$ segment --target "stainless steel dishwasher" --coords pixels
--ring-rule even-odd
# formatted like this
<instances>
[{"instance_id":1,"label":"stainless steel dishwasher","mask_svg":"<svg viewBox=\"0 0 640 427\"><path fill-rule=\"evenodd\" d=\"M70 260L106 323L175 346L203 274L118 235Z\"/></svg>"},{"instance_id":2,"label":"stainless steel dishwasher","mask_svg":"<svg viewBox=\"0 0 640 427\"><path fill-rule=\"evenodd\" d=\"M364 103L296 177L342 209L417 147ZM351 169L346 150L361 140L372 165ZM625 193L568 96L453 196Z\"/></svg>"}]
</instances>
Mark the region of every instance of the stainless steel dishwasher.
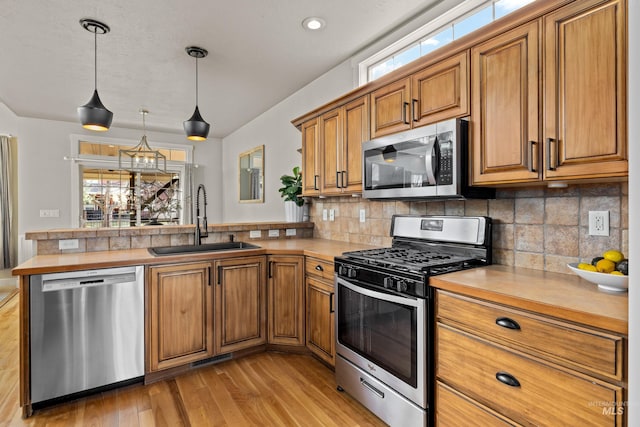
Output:
<instances>
[{"instance_id":1,"label":"stainless steel dishwasher","mask_svg":"<svg viewBox=\"0 0 640 427\"><path fill-rule=\"evenodd\" d=\"M144 374L144 268L140 266L90 270L30 276L30 346L31 400L33 404L129 380L135 381Z\"/></svg>"}]
</instances>

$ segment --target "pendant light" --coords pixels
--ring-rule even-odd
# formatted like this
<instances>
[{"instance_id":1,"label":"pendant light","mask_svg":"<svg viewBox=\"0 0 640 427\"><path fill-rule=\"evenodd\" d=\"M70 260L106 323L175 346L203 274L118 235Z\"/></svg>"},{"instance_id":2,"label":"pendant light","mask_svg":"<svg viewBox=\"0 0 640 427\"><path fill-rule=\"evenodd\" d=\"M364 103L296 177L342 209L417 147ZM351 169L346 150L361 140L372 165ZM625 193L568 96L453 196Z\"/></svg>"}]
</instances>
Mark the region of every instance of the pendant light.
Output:
<instances>
[{"instance_id":1,"label":"pendant light","mask_svg":"<svg viewBox=\"0 0 640 427\"><path fill-rule=\"evenodd\" d=\"M97 92L97 34L107 34L110 30L109 26L101 22L91 19L80 19L81 26L88 31L94 33L94 93L88 103L78 108L78 115L83 127L90 130L99 131L107 131L111 124L113 117L113 113L106 108L102 103Z\"/></svg>"},{"instance_id":2,"label":"pendant light","mask_svg":"<svg viewBox=\"0 0 640 427\"><path fill-rule=\"evenodd\" d=\"M157 150L152 150L148 144L146 134L146 126L145 117L149 112L144 109L140 110L143 120L143 135L138 145L132 148L119 150L119 168L125 170L137 172L158 171L166 173L166 156Z\"/></svg>"},{"instance_id":3,"label":"pendant light","mask_svg":"<svg viewBox=\"0 0 640 427\"><path fill-rule=\"evenodd\" d=\"M193 115L188 120L183 122L184 129L187 136L187 139L195 141L201 141L206 140L209 132L210 126L202 117L200 114L198 106L198 59L206 57L208 55L208 51L202 48L194 46L185 47L185 50L189 56L196 58L196 106Z\"/></svg>"}]
</instances>

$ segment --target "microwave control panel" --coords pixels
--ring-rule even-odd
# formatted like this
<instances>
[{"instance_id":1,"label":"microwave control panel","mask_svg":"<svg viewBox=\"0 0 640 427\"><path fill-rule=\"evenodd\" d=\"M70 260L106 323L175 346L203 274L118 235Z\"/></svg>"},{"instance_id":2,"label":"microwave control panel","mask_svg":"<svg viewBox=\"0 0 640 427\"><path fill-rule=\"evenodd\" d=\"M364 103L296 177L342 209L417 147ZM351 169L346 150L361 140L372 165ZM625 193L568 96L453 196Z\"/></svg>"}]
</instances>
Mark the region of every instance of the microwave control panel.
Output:
<instances>
[{"instance_id":1,"label":"microwave control panel","mask_svg":"<svg viewBox=\"0 0 640 427\"><path fill-rule=\"evenodd\" d=\"M444 132L446 133L439 134L437 138L437 146L439 162L437 174L437 185L449 185L453 183L453 178L454 158L453 153L454 149L453 138L453 132Z\"/></svg>"}]
</instances>

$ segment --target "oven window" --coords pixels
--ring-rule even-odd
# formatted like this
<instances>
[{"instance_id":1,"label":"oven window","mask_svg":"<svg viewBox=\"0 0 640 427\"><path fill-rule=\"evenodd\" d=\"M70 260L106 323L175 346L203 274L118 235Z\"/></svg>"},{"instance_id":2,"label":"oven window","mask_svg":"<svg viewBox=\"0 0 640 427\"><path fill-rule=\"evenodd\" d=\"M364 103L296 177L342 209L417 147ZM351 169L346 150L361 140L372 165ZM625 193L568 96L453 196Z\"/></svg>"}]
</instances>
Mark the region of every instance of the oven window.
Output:
<instances>
[{"instance_id":1,"label":"oven window","mask_svg":"<svg viewBox=\"0 0 640 427\"><path fill-rule=\"evenodd\" d=\"M340 343L386 370L413 387L417 387L417 308L390 302L364 295L338 284L339 299L338 310L338 339Z\"/></svg>"}]
</instances>

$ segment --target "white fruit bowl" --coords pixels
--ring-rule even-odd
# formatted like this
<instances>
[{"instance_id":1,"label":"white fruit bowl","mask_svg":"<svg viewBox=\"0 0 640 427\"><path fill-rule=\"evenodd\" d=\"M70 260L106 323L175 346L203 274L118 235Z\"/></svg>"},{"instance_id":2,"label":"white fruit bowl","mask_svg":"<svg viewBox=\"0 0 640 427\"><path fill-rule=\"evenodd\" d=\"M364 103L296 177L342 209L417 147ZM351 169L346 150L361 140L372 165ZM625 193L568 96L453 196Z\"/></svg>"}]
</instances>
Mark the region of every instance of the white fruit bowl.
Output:
<instances>
[{"instance_id":1,"label":"white fruit bowl","mask_svg":"<svg viewBox=\"0 0 640 427\"><path fill-rule=\"evenodd\" d=\"M578 263L571 263L566 265L570 268L569 269L582 278L590 282L597 284L598 288L606 291L623 292L628 291L628 276L622 276L584 270L577 268Z\"/></svg>"}]
</instances>

